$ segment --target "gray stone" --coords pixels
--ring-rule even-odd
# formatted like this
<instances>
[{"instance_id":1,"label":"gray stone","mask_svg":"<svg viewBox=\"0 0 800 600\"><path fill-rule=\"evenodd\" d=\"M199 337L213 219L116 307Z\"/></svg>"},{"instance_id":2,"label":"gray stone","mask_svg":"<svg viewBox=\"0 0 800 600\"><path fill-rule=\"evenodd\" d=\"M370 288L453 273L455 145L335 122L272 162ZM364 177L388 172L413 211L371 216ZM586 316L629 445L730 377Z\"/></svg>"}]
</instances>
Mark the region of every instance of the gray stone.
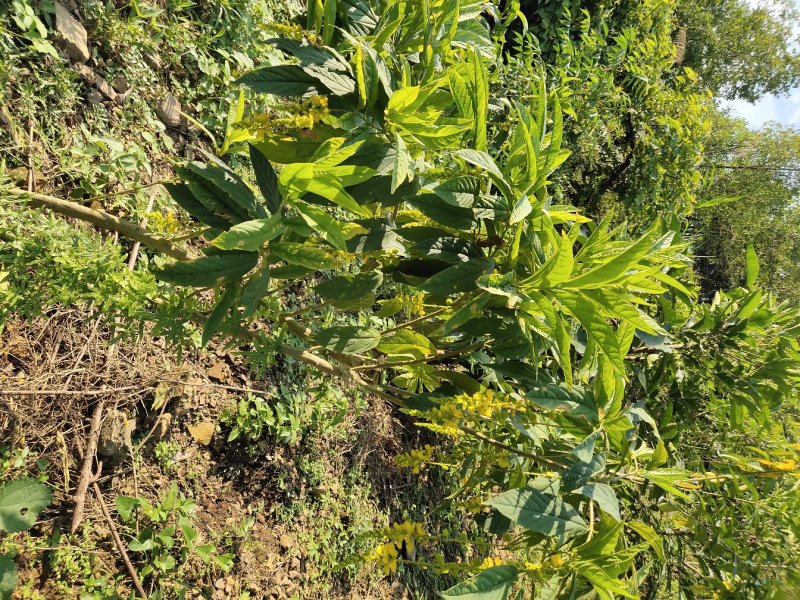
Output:
<instances>
[{"instance_id":1,"label":"gray stone","mask_svg":"<svg viewBox=\"0 0 800 600\"><path fill-rule=\"evenodd\" d=\"M156 106L157 112L160 119L166 126L173 128L178 128L181 124L181 107L179 101L171 94L169 94L159 101Z\"/></svg>"},{"instance_id":2,"label":"gray stone","mask_svg":"<svg viewBox=\"0 0 800 600\"><path fill-rule=\"evenodd\" d=\"M100 92L96 90L92 90L87 97L88 101L92 104L99 105L103 104L104 100L103 96Z\"/></svg>"},{"instance_id":3,"label":"gray stone","mask_svg":"<svg viewBox=\"0 0 800 600\"><path fill-rule=\"evenodd\" d=\"M115 465L124 461L130 454L132 447L132 435L136 428L136 422L125 412L113 409L107 414L102 426L97 449L97 453L109 463Z\"/></svg>"},{"instance_id":4,"label":"gray stone","mask_svg":"<svg viewBox=\"0 0 800 600\"><path fill-rule=\"evenodd\" d=\"M116 75L112 84L115 90L120 94L125 94L129 90L130 86L126 78L120 73Z\"/></svg>"},{"instance_id":5,"label":"gray stone","mask_svg":"<svg viewBox=\"0 0 800 600\"><path fill-rule=\"evenodd\" d=\"M95 79L95 84L98 90L107 98L112 101L117 101L117 94L113 87L102 77L96 74Z\"/></svg>"},{"instance_id":6,"label":"gray stone","mask_svg":"<svg viewBox=\"0 0 800 600\"><path fill-rule=\"evenodd\" d=\"M58 2L55 2L56 21L55 22L57 31L69 56L74 61L83 63L88 61L91 56L88 45L87 32L80 22L71 15L67 8Z\"/></svg>"}]
</instances>

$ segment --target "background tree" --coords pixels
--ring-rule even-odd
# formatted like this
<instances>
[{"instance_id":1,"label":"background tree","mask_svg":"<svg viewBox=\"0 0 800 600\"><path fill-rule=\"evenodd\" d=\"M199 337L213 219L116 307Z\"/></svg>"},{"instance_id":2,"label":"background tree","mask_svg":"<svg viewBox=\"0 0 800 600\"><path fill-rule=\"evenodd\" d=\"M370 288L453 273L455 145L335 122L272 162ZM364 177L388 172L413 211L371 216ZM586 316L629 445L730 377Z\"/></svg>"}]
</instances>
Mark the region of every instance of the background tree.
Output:
<instances>
[{"instance_id":1,"label":"background tree","mask_svg":"<svg viewBox=\"0 0 800 600\"><path fill-rule=\"evenodd\" d=\"M800 294L800 232L800 207L797 200L800 189L800 132L793 128L773 123L756 132L748 129L744 120L731 118L718 112L713 115L713 133L707 141L706 166L714 170L709 192L711 198L738 198L731 202L698 211L691 222L698 240L696 265L705 295L712 295L716 290L729 288L742 282L745 275L745 251L748 244L754 244L761 262L761 279L764 285L784 299L797 299Z\"/></svg>"},{"instance_id":2,"label":"background tree","mask_svg":"<svg viewBox=\"0 0 800 600\"><path fill-rule=\"evenodd\" d=\"M744 0L702 0L698 2L682 0L677 4L676 21L678 26L687 30L686 51L684 62L700 74L704 84L716 95L731 99L741 98L753 102L766 93L780 94L788 91L800 82L800 56L796 47L796 31L800 22L800 13L790 0L778 0L753 7Z\"/></svg>"}]
</instances>

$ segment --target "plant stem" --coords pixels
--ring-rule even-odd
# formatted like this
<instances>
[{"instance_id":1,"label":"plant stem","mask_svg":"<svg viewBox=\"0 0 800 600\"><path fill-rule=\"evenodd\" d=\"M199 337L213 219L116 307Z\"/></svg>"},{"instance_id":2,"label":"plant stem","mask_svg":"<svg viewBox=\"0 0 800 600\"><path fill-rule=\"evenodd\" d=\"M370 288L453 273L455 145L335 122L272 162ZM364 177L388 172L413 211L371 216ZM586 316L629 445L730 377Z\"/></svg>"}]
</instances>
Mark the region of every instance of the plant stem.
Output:
<instances>
[{"instance_id":1,"label":"plant stem","mask_svg":"<svg viewBox=\"0 0 800 600\"><path fill-rule=\"evenodd\" d=\"M84 206L77 203L37 193L30 193L24 190L13 188L7 192L21 199L27 199L32 206L49 209L56 213L88 222L102 229L116 232L152 249L179 260L187 260L192 258L191 254L185 250L177 247L167 239L152 233L136 224L107 213Z\"/></svg>"}]
</instances>

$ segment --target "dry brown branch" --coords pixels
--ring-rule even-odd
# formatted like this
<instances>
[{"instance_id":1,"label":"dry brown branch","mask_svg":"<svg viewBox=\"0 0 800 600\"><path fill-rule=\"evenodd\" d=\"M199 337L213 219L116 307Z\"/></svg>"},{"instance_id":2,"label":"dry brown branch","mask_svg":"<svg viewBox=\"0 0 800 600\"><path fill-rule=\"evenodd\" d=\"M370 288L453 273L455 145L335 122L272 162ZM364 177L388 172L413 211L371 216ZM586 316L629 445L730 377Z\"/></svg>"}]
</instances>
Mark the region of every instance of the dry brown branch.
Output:
<instances>
[{"instance_id":1,"label":"dry brown branch","mask_svg":"<svg viewBox=\"0 0 800 600\"><path fill-rule=\"evenodd\" d=\"M12 195L22 198L28 198L32 206L49 209L59 214L88 222L102 229L116 232L126 237L164 254L179 260L190 260L193 256L185 250L177 247L169 240L150 232L136 224L107 213L83 206L77 203L37 193L30 193L24 190L14 188L7 191Z\"/></svg>"},{"instance_id":2,"label":"dry brown branch","mask_svg":"<svg viewBox=\"0 0 800 600\"><path fill-rule=\"evenodd\" d=\"M104 404L102 399L97 405L94 411L89 437L88 444L84 453L82 466L78 484L75 496L75 505L71 524L70 533L75 534L83 519L86 495L91 481L95 479L92 469L92 463L94 459L100 435L101 428L102 414Z\"/></svg>"},{"instance_id":3,"label":"dry brown branch","mask_svg":"<svg viewBox=\"0 0 800 600\"><path fill-rule=\"evenodd\" d=\"M116 546L137 591L143 600L146 600L148 597L142 586L141 582L132 563L127 553L125 546L120 537L115 523L109 512L97 481L93 481L92 486L102 512L108 524Z\"/></svg>"}]
</instances>

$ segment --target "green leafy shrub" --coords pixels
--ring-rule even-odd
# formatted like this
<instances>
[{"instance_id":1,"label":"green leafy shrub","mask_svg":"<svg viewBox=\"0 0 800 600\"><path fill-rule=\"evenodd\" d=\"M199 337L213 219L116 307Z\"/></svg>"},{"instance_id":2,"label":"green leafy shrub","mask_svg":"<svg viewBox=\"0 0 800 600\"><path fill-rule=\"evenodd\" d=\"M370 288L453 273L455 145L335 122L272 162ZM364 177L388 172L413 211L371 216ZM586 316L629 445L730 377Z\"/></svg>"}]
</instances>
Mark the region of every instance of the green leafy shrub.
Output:
<instances>
[{"instance_id":1,"label":"green leafy shrub","mask_svg":"<svg viewBox=\"0 0 800 600\"><path fill-rule=\"evenodd\" d=\"M239 79L248 88L286 98L266 111L241 117L231 147L247 141L260 197L218 159L191 162L178 170L183 182L170 187L174 200L207 227L205 256L156 270L157 278L175 285L217 289L218 303L205 324L205 340L221 329L254 344L259 340L237 328L257 310L261 299L300 282L312 285L323 303L284 313L276 307L262 315L297 338L278 344L284 354L346 379L396 405L451 442L404 456L399 462L418 470L430 463L456 470L464 484L452 498L495 538L492 548L460 536L475 559L449 564L434 550L443 537L411 522L381 531L383 542L369 556L388 573L412 564L469 579L441 594L445 597L506 598L516 589L547 597L634 597L636 593L724 594L738 590L752 598L779 588L792 572L782 559L770 563L772 578L739 585L739 564L729 558L745 550L742 537L721 541L728 549L709 550L704 537L683 537L669 515L673 510L703 521L712 498L730 509L765 493L765 503L788 508L795 457L766 464L745 455L739 462L718 464L704 453L686 455L668 443L689 418L664 396L699 391L699 403L719 418L720 404L727 406L735 428L795 401L798 314L777 310L748 277L748 290L732 293L732 302L698 306L682 224L672 213L688 213L694 180L657 200L642 235L627 237L623 228L612 228L610 213L597 225L570 204L556 204L549 185L567 156L563 105L578 111L579 103L535 77L527 95L491 96L490 66L501 59L482 6L447 1L418 4L358 1L310 6L306 33L272 41L288 58L287 63L259 68ZM652 98L636 69L651 51L658 75L667 67L666 49L648 41L642 48L616 51L627 57L629 94ZM727 379L720 363L755 345L758 350L751 363L731 366L748 384ZM684 121L660 121L690 139L702 122L698 98L696 111ZM345 323L318 327L313 316L331 307L350 315ZM664 169L639 146L642 172ZM779 513L783 529L791 533L797 525L788 513ZM701 390L693 390L687 368L704 377ZM489 106L503 126L489 136ZM686 79L667 92L674 109ZM592 35L589 16L581 30L598 44L602 26ZM632 30L613 40L618 45L632 44ZM657 29L658 23L642 11L634 16ZM716 349L707 355L691 349L692 343ZM516 65L509 78L536 68ZM696 148L686 154L687 164L697 164ZM507 23L511 14L492 16L493 23ZM652 130L652 143L660 144L665 135Z\"/></svg>"}]
</instances>

